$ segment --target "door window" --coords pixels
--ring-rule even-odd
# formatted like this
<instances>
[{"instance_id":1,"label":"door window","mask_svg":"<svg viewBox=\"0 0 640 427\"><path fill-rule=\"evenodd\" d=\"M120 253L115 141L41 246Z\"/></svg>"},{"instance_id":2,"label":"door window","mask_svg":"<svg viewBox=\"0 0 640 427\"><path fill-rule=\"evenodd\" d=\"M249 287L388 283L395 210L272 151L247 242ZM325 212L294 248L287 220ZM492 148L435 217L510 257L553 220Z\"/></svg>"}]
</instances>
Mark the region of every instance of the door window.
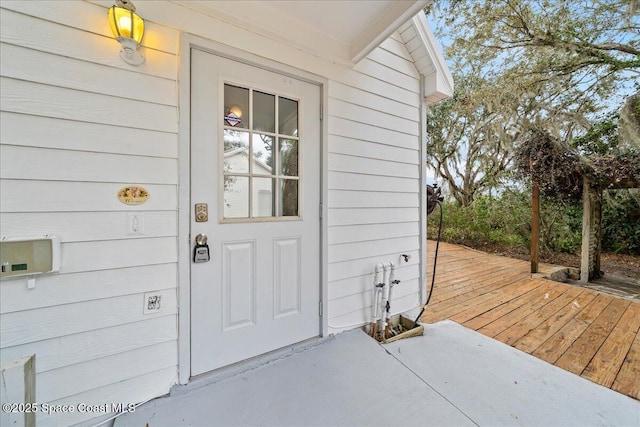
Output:
<instances>
[{"instance_id":1,"label":"door window","mask_svg":"<svg viewBox=\"0 0 640 427\"><path fill-rule=\"evenodd\" d=\"M300 181L299 165L299 153L300 139L298 125L299 101L277 94L226 83L224 87L223 146L223 220L237 220L258 221L268 219L300 219L298 186Z\"/></svg>"}]
</instances>

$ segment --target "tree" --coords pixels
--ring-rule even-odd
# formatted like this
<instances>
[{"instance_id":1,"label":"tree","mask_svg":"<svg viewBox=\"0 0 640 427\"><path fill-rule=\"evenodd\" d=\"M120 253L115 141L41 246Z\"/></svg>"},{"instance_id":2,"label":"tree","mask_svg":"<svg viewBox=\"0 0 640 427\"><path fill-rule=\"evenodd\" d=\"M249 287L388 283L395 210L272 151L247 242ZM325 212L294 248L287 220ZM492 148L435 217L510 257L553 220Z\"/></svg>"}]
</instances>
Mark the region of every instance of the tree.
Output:
<instances>
[{"instance_id":1,"label":"tree","mask_svg":"<svg viewBox=\"0 0 640 427\"><path fill-rule=\"evenodd\" d=\"M447 25L465 29L464 33L457 31L458 35L455 40L456 49L466 50L470 54L498 57L508 51L515 65L519 60L528 59L527 51L545 59L536 63L533 70L544 75L548 69L555 75L584 74L597 70L599 75L618 74L626 70L637 75L640 68L640 20L635 6L636 0L469 0L438 1L436 8L449 18L445 19ZM554 54L543 55L550 52Z\"/></svg>"},{"instance_id":2,"label":"tree","mask_svg":"<svg viewBox=\"0 0 640 427\"><path fill-rule=\"evenodd\" d=\"M479 193L496 185L496 181L507 168L510 162L510 143L518 133L513 127L514 122L511 116L509 107L517 108L505 93L490 89L481 78L473 77L464 78L456 75L456 91L453 98L442 103L427 114L427 135L429 142L427 153L427 163L447 182L450 193L461 206L468 206Z\"/></svg>"},{"instance_id":3,"label":"tree","mask_svg":"<svg viewBox=\"0 0 640 427\"><path fill-rule=\"evenodd\" d=\"M592 129L592 122L603 111L620 102L619 88L629 86L640 69L637 31L640 27L637 17L628 14L628 1L588 1L455 0L437 2L432 10L436 14L435 28L441 40L451 40L446 52L456 85L454 98L430 110L427 118L428 162L448 184L455 199L462 205L470 203L477 194L500 183L508 175L513 141L529 129L543 127L556 138L568 142Z\"/></svg>"}]
</instances>

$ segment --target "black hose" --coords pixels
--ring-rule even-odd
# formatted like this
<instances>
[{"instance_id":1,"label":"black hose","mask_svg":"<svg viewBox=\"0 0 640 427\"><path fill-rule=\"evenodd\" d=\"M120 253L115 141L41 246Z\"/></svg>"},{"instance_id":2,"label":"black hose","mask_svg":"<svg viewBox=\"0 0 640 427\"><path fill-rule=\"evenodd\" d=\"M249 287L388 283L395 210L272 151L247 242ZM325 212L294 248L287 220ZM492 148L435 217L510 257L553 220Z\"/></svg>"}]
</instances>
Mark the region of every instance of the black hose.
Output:
<instances>
[{"instance_id":1,"label":"black hose","mask_svg":"<svg viewBox=\"0 0 640 427\"><path fill-rule=\"evenodd\" d=\"M412 327L413 328L417 327L420 318L429 304L431 297L433 293L438 254L440 240L441 240L442 223L443 215L443 210L441 202L439 200L435 200L436 204L439 206L440 212L439 225L434 258L432 274L432 278L429 293L426 301L420 312L416 318Z\"/></svg>"}]
</instances>

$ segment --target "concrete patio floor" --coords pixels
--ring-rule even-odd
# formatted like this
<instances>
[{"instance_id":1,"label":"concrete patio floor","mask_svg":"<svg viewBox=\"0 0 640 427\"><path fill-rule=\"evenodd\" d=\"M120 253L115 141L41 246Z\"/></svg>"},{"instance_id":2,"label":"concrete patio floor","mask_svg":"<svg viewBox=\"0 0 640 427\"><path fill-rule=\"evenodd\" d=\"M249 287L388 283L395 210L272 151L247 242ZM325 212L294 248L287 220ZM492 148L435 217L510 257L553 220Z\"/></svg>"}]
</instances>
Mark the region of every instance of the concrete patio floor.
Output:
<instances>
[{"instance_id":1,"label":"concrete patio floor","mask_svg":"<svg viewBox=\"0 0 640 427\"><path fill-rule=\"evenodd\" d=\"M640 426L640 402L565 371L518 350L450 321L442 321L425 327L424 335L381 346L359 330L342 333L280 359L257 365L248 370L221 377L204 385L200 379L189 385L176 387L170 396L154 400L116 419L115 426L157 427L164 426L505 426Z\"/></svg>"}]
</instances>

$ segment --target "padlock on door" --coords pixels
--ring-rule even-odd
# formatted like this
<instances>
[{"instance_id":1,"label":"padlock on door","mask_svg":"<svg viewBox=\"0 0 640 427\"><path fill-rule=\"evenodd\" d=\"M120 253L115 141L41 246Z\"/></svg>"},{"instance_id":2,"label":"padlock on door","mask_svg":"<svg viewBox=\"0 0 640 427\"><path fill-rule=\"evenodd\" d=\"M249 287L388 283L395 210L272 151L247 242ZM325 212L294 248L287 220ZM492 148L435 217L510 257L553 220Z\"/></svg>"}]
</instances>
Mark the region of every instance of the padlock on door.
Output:
<instances>
[{"instance_id":1,"label":"padlock on door","mask_svg":"<svg viewBox=\"0 0 640 427\"><path fill-rule=\"evenodd\" d=\"M194 249L194 253L193 260L194 263L200 263L209 262L210 258L209 248L207 242L207 236L204 234L198 234L195 239L196 245Z\"/></svg>"}]
</instances>

